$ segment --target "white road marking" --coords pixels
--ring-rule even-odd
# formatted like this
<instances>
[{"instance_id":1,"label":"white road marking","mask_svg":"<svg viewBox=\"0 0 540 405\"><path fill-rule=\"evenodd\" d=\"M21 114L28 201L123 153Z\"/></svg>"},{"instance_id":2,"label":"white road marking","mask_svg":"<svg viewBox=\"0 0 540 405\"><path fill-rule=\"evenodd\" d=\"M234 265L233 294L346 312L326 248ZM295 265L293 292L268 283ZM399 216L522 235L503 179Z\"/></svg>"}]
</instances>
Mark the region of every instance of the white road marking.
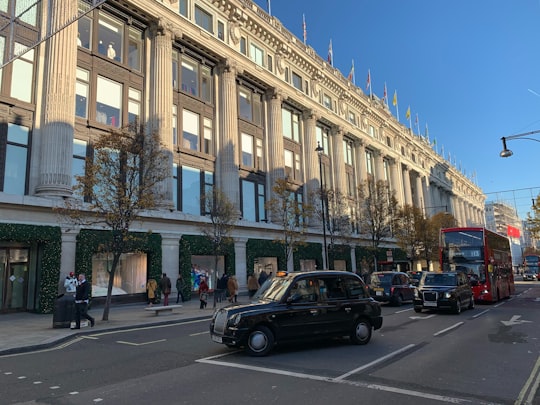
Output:
<instances>
[{"instance_id":1,"label":"white road marking","mask_svg":"<svg viewBox=\"0 0 540 405\"><path fill-rule=\"evenodd\" d=\"M414 308L408 308L406 309L405 309L398 311L395 312L396 314L405 312L410 311Z\"/></svg>"},{"instance_id":2,"label":"white road marking","mask_svg":"<svg viewBox=\"0 0 540 405\"><path fill-rule=\"evenodd\" d=\"M208 334L211 332L207 331L204 331L206 332L201 332L188 335L190 336L190 337L202 335Z\"/></svg>"},{"instance_id":3,"label":"white road marking","mask_svg":"<svg viewBox=\"0 0 540 405\"><path fill-rule=\"evenodd\" d=\"M489 310L488 308L487 310L485 310L479 313L474 315L473 317L472 315L472 318L476 318L490 311Z\"/></svg>"},{"instance_id":4,"label":"white road marking","mask_svg":"<svg viewBox=\"0 0 540 405\"><path fill-rule=\"evenodd\" d=\"M76 395L80 393L77 391L72 391L74 392L70 392L69 395Z\"/></svg>"},{"instance_id":5,"label":"white road marking","mask_svg":"<svg viewBox=\"0 0 540 405\"><path fill-rule=\"evenodd\" d=\"M505 326L509 326L518 325L524 323L532 323L532 321L522 320L518 319L521 318L521 315L513 315L511 319L508 321L501 321Z\"/></svg>"},{"instance_id":6,"label":"white road marking","mask_svg":"<svg viewBox=\"0 0 540 405\"><path fill-rule=\"evenodd\" d=\"M435 333L433 336L437 336L445 333L460 326L464 324L464 322L459 322L447 328Z\"/></svg>"},{"instance_id":7,"label":"white road marking","mask_svg":"<svg viewBox=\"0 0 540 405\"><path fill-rule=\"evenodd\" d=\"M136 343L124 341L117 341L116 343L129 345L134 346L142 346L151 344L160 343L165 341L168 339L162 339L158 340L140 343Z\"/></svg>"},{"instance_id":8,"label":"white road marking","mask_svg":"<svg viewBox=\"0 0 540 405\"><path fill-rule=\"evenodd\" d=\"M416 345L410 344L400 349L369 363L355 369L340 376L335 378L336 382L344 379L363 370L371 367L386 360L413 348Z\"/></svg>"},{"instance_id":9,"label":"white road marking","mask_svg":"<svg viewBox=\"0 0 540 405\"><path fill-rule=\"evenodd\" d=\"M536 392L540 384L540 356L537 360L535 365L532 370L530 375L525 384L521 390L514 404L517 405L528 404L532 404ZM529 394L525 403L523 400L525 396L530 389Z\"/></svg>"},{"instance_id":10,"label":"white road marking","mask_svg":"<svg viewBox=\"0 0 540 405\"><path fill-rule=\"evenodd\" d=\"M60 386L53 386L49 387L51 390L55 390L60 388Z\"/></svg>"},{"instance_id":11,"label":"white road marking","mask_svg":"<svg viewBox=\"0 0 540 405\"><path fill-rule=\"evenodd\" d=\"M356 381L344 380L345 376L353 374L353 372L345 374L336 378L302 373L292 372L284 370L226 362L217 360L219 358L227 356L234 352L222 354L197 360L197 362L207 364L229 367L274 374L292 377L332 383L345 384L359 387L369 389L395 393L442 402L457 404L462 404L466 405L472 402L468 399L463 399L459 398L433 394L394 387ZM390 357L410 349L416 345L412 344L371 363L373 365ZM366 365L355 370L355 372L366 367ZM481 402L480 404L487 405L488 403ZM491 402L490 405L498 405Z\"/></svg>"},{"instance_id":12,"label":"white road marking","mask_svg":"<svg viewBox=\"0 0 540 405\"><path fill-rule=\"evenodd\" d=\"M416 320L420 320L427 319L431 318L435 316L435 314L430 314L432 315L424 316L414 316L408 317L411 319Z\"/></svg>"},{"instance_id":13,"label":"white road marking","mask_svg":"<svg viewBox=\"0 0 540 405\"><path fill-rule=\"evenodd\" d=\"M156 325L147 327L136 327L129 329L117 330L111 331L107 331L100 333L95 333L91 335L96 337L114 334L124 333L136 331L147 330L151 329L154 330L158 328L164 328L177 326L180 324L191 324L204 322L208 322L209 318L203 319L184 322L178 321L178 323L160 325Z\"/></svg>"}]
</instances>

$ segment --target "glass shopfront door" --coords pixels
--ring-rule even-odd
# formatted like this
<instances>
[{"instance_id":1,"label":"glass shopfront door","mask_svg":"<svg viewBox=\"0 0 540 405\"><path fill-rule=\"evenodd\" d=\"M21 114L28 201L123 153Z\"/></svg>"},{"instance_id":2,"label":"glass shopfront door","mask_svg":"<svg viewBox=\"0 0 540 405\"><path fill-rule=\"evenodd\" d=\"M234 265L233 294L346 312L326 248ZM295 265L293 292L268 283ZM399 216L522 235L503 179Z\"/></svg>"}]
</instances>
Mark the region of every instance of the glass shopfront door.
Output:
<instances>
[{"instance_id":1,"label":"glass shopfront door","mask_svg":"<svg viewBox=\"0 0 540 405\"><path fill-rule=\"evenodd\" d=\"M25 248L0 248L0 311L21 309L25 309L27 306L29 271L29 249Z\"/></svg>"}]
</instances>

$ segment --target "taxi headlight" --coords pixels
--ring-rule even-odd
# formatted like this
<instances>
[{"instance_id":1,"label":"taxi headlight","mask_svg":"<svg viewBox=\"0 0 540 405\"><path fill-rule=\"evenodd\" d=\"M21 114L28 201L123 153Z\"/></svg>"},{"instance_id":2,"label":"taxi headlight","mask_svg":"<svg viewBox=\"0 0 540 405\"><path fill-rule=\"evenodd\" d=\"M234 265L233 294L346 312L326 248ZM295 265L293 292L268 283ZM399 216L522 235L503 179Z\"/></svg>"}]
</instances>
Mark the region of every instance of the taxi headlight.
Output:
<instances>
[{"instance_id":1,"label":"taxi headlight","mask_svg":"<svg viewBox=\"0 0 540 405\"><path fill-rule=\"evenodd\" d=\"M448 299L452 297L452 293L450 292L445 292L444 294L444 298Z\"/></svg>"},{"instance_id":2,"label":"taxi headlight","mask_svg":"<svg viewBox=\"0 0 540 405\"><path fill-rule=\"evenodd\" d=\"M415 288L414 291L414 296L415 298L419 298L419 293L418 289Z\"/></svg>"},{"instance_id":3,"label":"taxi headlight","mask_svg":"<svg viewBox=\"0 0 540 405\"><path fill-rule=\"evenodd\" d=\"M241 313L237 313L230 318L229 323L232 326L236 326L240 323L242 316L242 314Z\"/></svg>"}]
</instances>

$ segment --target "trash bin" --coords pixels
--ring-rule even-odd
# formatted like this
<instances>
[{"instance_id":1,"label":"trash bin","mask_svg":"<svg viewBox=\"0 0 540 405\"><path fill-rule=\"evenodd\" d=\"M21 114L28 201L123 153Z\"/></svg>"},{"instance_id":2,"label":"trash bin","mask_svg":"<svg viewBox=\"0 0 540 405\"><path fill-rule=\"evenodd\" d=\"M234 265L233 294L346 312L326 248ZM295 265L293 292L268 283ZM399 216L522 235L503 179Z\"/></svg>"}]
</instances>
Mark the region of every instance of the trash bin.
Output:
<instances>
[{"instance_id":1,"label":"trash bin","mask_svg":"<svg viewBox=\"0 0 540 405\"><path fill-rule=\"evenodd\" d=\"M65 295L63 294L58 296L55 302L53 316L53 328L69 328L74 317L74 297L71 295Z\"/></svg>"}]
</instances>

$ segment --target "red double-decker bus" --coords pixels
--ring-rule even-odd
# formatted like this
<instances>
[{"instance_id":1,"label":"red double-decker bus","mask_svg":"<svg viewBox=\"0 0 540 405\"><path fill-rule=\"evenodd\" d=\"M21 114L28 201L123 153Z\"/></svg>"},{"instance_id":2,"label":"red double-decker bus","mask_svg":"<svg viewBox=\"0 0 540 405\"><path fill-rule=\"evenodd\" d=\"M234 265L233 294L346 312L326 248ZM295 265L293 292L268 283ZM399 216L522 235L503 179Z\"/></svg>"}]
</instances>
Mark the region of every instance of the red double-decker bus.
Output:
<instances>
[{"instance_id":1,"label":"red double-decker bus","mask_svg":"<svg viewBox=\"0 0 540 405\"><path fill-rule=\"evenodd\" d=\"M459 271L466 272L471 282L475 300L480 301L496 302L500 299L510 297L515 291L510 244L508 238L484 228L476 227L468 227L466 228L446 228L441 230L440 241L440 263L442 271Z\"/></svg>"}]
</instances>

